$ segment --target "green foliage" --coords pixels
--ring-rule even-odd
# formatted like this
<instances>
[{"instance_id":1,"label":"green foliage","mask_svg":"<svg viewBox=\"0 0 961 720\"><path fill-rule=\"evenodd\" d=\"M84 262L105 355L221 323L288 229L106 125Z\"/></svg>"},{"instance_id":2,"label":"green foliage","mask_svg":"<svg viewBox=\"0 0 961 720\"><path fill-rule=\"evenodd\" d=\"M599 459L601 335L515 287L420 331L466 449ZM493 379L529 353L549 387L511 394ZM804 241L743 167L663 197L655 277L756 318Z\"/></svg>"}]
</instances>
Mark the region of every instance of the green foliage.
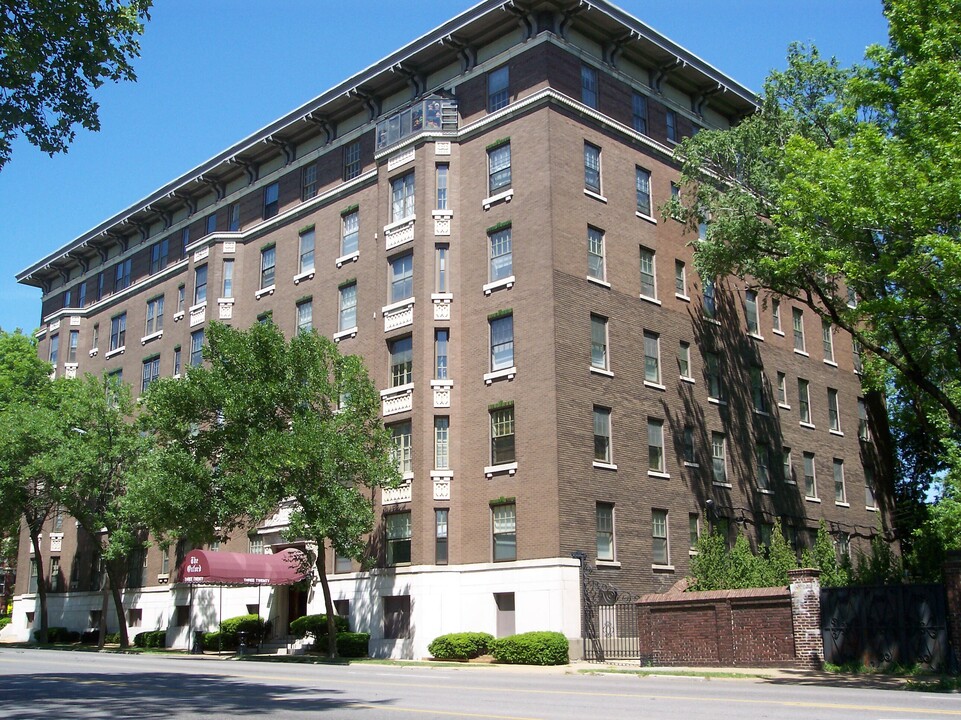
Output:
<instances>
[{"instance_id":1,"label":"green foliage","mask_svg":"<svg viewBox=\"0 0 961 720\"><path fill-rule=\"evenodd\" d=\"M749 540L743 533L739 533L733 548L729 550L725 538L716 532L700 537L695 547L697 553L691 560L692 581L689 586L689 590L710 590L786 586L789 582L787 571L798 566L795 555L784 538L779 522L775 522L772 530L770 547L760 554L753 554Z\"/></svg>"},{"instance_id":2,"label":"green foliage","mask_svg":"<svg viewBox=\"0 0 961 720\"><path fill-rule=\"evenodd\" d=\"M569 663L569 647L567 639L562 633L551 631L535 631L492 640L489 644L490 654L499 662L510 664L539 665L560 665Z\"/></svg>"},{"instance_id":3,"label":"green foliage","mask_svg":"<svg viewBox=\"0 0 961 720\"><path fill-rule=\"evenodd\" d=\"M1 630L11 623L11 618L8 616L3 616L5 617L0 617L0 630Z\"/></svg>"},{"instance_id":4,"label":"green foliage","mask_svg":"<svg viewBox=\"0 0 961 720\"><path fill-rule=\"evenodd\" d=\"M327 638L327 629L328 627L326 614L315 614L302 616L290 622L290 632L294 637L302 638L309 634L316 638ZM349 631L349 623L348 618L335 615L334 618L336 628L338 633Z\"/></svg>"},{"instance_id":5,"label":"green foliage","mask_svg":"<svg viewBox=\"0 0 961 720\"><path fill-rule=\"evenodd\" d=\"M265 626L265 620L256 614L248 614L223 620L220 625L220 632L224 638L224 647L236 648L239 642L239 633L246 633L247 645L254 645L259 644L264 634Z\"/></svg>"},{"instance_id":6,"label":"green foliage","mask_svg":"<svg viewBox=\"0 0 961 720\"><path fill-rule=\"evenodd\" d=\"M828 534L823 519L819 525L813 548L802 552L801 566L817 568L822 572L819 579L821 585L825 587L842 587L852 584L850 561L840 562L833 542Z\"/></svg>"},{"instance_id":7,"label":"green foliage","mask_svg":"<svg viewBox=\"0 0 961 720\"><path fill-rule=\"evenodd\" d=\"M225 634L218 631L211 631L209 632L204 632L202 637L203 649L207 651L232 650L236 648L236 637L227 637Z\"/></svg>"},{"instance_id":8,"label":"green foliage","mask_svg":"<svg viewBox=\"0 0 961 720\"><path fill-rule=\"evenodd\" d=\"M480 632L465 632L442 635L436 638L429 644L428 649L432 656L438 659L471 659L487 654L489 645L495 639L491 634Z\"/></svg>"},{"instance_id":9,"label":"green foliage","mask_svg":"<svg viewBox=\"0 0 961 720\"><path fill-rule=\"evenodd\" d=\"M58 626L49 627L47 631L47 643L62 644L76 642L72 637L71 632L66 627Z\"/></svg>"},{"instance_id":10,"label":"green foliage","mask_svg":"<svg viewBox=\"0 0 961 720\"><path fill-rule=\"evenodd\" d=\"M856 557L855 569L851 575L853 584L862 585L872 585L895 584L903 582L904 574L902 560L893 551L889 544L885 542L880 536L875 536L871 541L870 554L866 555L859 550Z\"/></svg>"},{"instance_id":11,"label":"green foliage","mask_svg":"<svg viewBox=\"0 0 961 720\"><path fill-rule=\"evenodd\" d=\"M336 643L338 657L351 658L359 658L368 656L370 633L362 632L337 632Z\"/></svg>"},{"instance_id":12,"label":"green foliage","mask_svg":"<svg viewBox=\"0 0 961 720\"><path fill-rule=\"evenodd\" d=\"M164 648L166 644L166 630L159 630L155 631L147 631L139 633L135 636L133 642L136 647L143 648Z\"/></svg>"},{"instance_id":13,"label":"green foliage","mask_svg":"<svg viewBox=\"0 0 961 720\"><path fill-rule=\"evenodd\" d=\"M114 0L39 2L35 0L8 0L4 5L3 21L0 32L0 75L4 89L0 106L0 169L10 159L13 139L22 133L29 142L50 155L65 151L75 135L74 125L90 130L99 131L98 104L90 95L105 82L137 79L130 61L139 56L138 36L144 31L143 21L149 19L150 0Z\"/></svg>"}]
</instances>

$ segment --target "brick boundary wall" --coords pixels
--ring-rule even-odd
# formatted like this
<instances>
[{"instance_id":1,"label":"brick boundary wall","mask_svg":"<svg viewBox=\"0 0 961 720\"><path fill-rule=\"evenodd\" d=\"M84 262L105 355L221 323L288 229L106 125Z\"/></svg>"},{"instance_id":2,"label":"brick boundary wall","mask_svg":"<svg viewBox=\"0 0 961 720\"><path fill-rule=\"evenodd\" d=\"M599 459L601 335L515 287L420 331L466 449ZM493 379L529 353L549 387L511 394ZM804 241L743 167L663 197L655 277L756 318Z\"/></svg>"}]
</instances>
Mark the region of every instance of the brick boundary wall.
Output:
<instances>
[{"instance_id":1,"label":"brick boundary wall","mask_svg":"<svg viewBox=\"0 0 961 720\"><path fill-rule=\"evenodd\" d=\"M954 672L961 670L961 551L948 551L943 567L943 571L946 600L946 608L949 640L950 646L949 668Z\"/></svg>"},{"instance_id":2,"label":"brick boundary wall","mask_svg":"<svg viewBox=\"0 0 961 720\"><path fill-rule=\"evenodd\" d=\"M804 569L791 572L791 585L787 587L653 594L642 596L637 603L639 642L642 661L664 666L694 665L698 666L820 667L823 657L820 623L820 590L817 570Z\"/></svg>"}]
</instances>

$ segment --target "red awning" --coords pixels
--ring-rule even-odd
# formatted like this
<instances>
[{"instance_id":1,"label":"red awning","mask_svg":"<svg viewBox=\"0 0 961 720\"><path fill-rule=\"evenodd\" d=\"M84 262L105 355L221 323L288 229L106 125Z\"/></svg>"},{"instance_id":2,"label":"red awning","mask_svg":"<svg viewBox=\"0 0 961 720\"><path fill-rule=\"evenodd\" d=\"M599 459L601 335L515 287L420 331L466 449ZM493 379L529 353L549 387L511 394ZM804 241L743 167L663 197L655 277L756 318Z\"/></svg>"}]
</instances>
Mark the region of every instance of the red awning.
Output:
<instances>
[{"instance_id":1,"label":"red awning","mask_svg":"<svg viewBox=\"0 0 961 720\"><path fill-rule=\"evenodd\" d=\"M252 554L199 550L191 550L181 565L178 572L178 582L214 585L286 585L295 583L305 577L309 571L304 553L296 549L290 548L274 554Z\"/></svg>"}]
</instances>

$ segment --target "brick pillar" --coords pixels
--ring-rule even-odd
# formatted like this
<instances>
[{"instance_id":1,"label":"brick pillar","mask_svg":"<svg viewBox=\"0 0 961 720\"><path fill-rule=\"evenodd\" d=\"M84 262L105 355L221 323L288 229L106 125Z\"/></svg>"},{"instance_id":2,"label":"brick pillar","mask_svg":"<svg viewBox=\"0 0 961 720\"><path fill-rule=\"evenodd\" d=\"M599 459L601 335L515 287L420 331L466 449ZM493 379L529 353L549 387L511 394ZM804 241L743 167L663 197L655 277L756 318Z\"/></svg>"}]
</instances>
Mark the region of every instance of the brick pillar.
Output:
<instances>
[{"instance_id":1,"label":"brick pillar","mask_svg":"<svg viewBox=\"0 0 961 720\"><path fill-rule=\"evenodd\" d=\"M802 568L789 571L794 642L795 646L795 663L800 667L820 669L823 663L823 643L820 626L821 615L820 608L820 585L819 581L820 569Z\"/></svg>"},{"instance_id":2,"label":"brick pillar","mask_svg":"<svg viewBox=\"0 0 961 720\"><path fill-rule=\"evenodd\" d=\"M946 609L949 638L949 668L956 673L961 664L961 551L948 551L946 555L943 571L947 605Z\"/></svg>"},{"instance_id":3,"label":"brick pillar","mask_svg":"<svg viewBox=\"0 0 961 720\"><path fill-rule=\"evenodd\" d=\"M637 613L639 646L640 664L643 666L649 666L654 664L654 659L653 626L650 606L646 605L639 601L636 603Z\"/></svg>"}]
</instances>

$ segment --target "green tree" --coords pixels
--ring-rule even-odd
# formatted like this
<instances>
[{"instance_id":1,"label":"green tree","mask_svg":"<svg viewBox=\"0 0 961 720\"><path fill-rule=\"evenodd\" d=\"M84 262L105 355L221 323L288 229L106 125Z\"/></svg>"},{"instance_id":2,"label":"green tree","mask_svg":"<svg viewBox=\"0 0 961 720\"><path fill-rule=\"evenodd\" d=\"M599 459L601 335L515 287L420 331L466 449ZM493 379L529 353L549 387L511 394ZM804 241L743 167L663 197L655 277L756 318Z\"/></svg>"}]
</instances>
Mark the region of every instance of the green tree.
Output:
<instances>
[{"instance_id":1,"label":"green tree","mask_svg":"<svg viewBox=\"0 0 961 720\"><path fill-rule=\"evenodd\" d=\"M189 369L185 379L157 381L146 394L144 425L157 435L161 449L155 466L165 477L153 488L197 484L176 492L175 498L187 497L188 513L177 512L179 503L155 503L151 528L157 538L170 540L190 531L182 518L206 523L194 533L212 534L217 521L221 530L259 520L288 498L295 502L287 535L312 541L318 550L314 562L322 587L328 621L328 653L336 657L336 631L323 549L329 543L339 554L360 559L365 549L365 536L374 528L373 488L397 484L400 476L392 456L393 442L381 422L379 396L358 356L341 356L333 342L312 332L301 332L288 342L272 323L259 323L244 332L214 323L208 330L204 356L209 365ZM194 498L204 496L207 508L194 507Z\"/></svg>"},{"instance_id":2,"label":"green tree","mask_svg":"<svg viewBox=\"0 0 961 720\"><path fill-rule=\"evenodd\" d=\"M22 133L34 146L51 155L65 151L75 135L74 126L79 125L89 130L99 131L98 104L90 94L107 81L136 80L131 61L140 55L138 37L144 30L143 21L149 19L150 0L5 0L0 17L0 125L0 170L11 157L13 139Z\"/></svg>"},{"instance_id":3,"label":"green tree","mask_svg":"<svg viewBox=\"0 0 961 720\"><path fill-rule=\"evenodd\" d=\"M795 45L789 49L787 70L769 75L757 113L728 131L704 131L681 143L676 152L682 163L682 200L671 203L668 211L694 227L708 220L706 240L696 244L695 262L702 277L739 276L750 284L804 304L838 330L851 334L865 352L865 386L875 419L886 413L880 397L886 394L896 436L915 462L913 482L925 486L940 470L957 478L961 422L961 237L957 200L961 193L961 143L957 129L961 110L961 11L956 0L886 0L884 7L890 30L888 47L868 47L866 64L843 69L836 61L823 59L816 49ZM915 503L927 491L914 491ZM961 546L957 535L950 545Z\"/></svg>"}]
</instances>

